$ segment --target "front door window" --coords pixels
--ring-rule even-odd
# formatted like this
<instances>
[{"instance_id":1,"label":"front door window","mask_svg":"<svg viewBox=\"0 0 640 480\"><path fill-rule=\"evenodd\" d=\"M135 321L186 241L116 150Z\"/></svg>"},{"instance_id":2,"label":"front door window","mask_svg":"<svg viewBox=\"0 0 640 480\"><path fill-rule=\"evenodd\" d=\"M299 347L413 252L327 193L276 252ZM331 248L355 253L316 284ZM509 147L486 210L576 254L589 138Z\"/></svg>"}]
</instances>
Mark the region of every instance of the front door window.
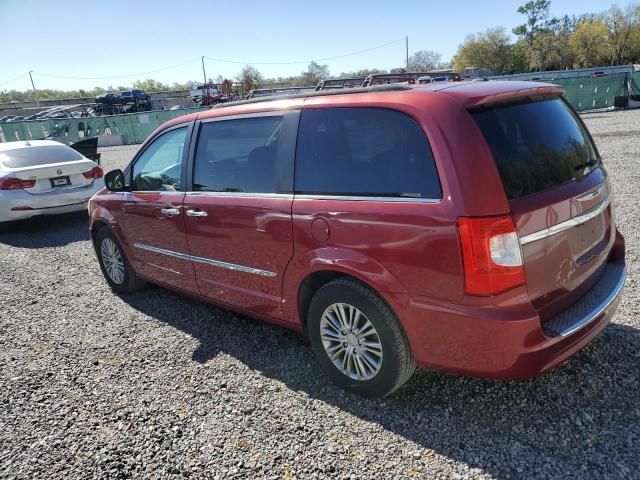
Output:
<instances>
[{"instance_id":1,"label":"front door window","mask_svg":"<svg viewBox=\"0 0 640 480\"><path fill-rule=\"evenodd\" d=\"M181 167L187 129L180 128L168 132L157 139L140 155L133 167L132 184L134 191L182 191L181 176Z\"/></svg>"}]
</instances>

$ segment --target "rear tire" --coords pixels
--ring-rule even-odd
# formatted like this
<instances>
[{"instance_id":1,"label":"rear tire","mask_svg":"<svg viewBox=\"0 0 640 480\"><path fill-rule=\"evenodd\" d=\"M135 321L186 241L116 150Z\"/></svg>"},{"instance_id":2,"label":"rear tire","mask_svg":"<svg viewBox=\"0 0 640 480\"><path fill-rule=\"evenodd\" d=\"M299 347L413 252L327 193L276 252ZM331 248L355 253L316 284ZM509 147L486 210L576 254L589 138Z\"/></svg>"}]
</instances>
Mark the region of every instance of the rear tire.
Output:
<instances>
[{"instance_id":1,"label":"rear tire","mask_svg":"<svg viewBox=\"0 0 640 480\"><path fill-rule=\"evenodd\" d=\"M307 332L314 352L321 366L334 382L347 391L368 397L377 397L386 396L402 386L415 371L415 362L411 354L408 343L393 312L381 299L362 283L346 278L340 278L326 284L317 291L311 301L307 318Z\"/></svg>"},{"instance_id":2,"label":"rear tire","mask_svg":"<svg viewBox=\"0 0 640 480\"><path fill-rule=\"evenodd\" d=\"M130 293L143 287L145 282L137 278L136 274L124 252L120 243L114 234L108 227L104 226L96 233L96 251L102 272L111 289L119 293Z\"/></svg>"}]
</instances>

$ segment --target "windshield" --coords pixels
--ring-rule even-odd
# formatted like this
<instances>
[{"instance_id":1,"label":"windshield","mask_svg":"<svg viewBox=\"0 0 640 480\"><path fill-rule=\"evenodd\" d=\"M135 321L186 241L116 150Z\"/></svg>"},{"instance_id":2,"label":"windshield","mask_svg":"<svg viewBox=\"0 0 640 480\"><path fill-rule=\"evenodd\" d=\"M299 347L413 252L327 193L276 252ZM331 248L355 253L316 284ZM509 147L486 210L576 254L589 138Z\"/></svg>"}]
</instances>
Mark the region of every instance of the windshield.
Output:
<instances>
[{"instance_id":1,"label":"windshield","mask_svg":"<svg viewBox=\"0 0 640 480\"><path fill-rule=\"evenodd\" d=\"M483 133L495 159L508 199L515 199L547 190L575 180L589 173L598 166L599 160L587 133L568 105L560 98L548 100L515 104L485 109L473 113L474 118Z\"/></svg>"}]
</instances>

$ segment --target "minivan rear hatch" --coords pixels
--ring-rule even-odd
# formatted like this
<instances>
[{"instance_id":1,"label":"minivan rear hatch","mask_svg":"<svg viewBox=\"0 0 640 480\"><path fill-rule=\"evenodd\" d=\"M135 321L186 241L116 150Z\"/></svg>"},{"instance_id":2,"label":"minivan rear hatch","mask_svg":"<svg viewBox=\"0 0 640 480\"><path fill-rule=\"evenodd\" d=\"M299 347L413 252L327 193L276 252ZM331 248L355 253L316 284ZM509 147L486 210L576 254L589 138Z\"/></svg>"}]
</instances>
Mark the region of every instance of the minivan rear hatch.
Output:
<instances>
[{"instance_id":1,"label":"minivan rear hatch","mask_svg":"<svg viewBox=\"0 0 640 480\"><path fill-rule=\"evenodd\" d=\"M567 308L583 295L595 284L602 273L615 238L610 184L592 140L581 120L561 97L554 95L523 98L512 101L472 108L471 113L482 132L495 160L521 241L528 291L532 304L544 322Z\"/></svg>"}]
</instances>

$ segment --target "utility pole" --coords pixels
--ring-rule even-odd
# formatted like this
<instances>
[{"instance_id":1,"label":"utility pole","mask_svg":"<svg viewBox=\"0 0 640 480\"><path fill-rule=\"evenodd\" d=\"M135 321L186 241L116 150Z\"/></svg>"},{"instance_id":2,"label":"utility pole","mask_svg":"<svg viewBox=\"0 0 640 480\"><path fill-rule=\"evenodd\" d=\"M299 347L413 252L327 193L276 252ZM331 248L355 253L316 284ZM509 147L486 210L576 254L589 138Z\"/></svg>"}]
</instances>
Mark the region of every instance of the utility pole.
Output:
<instances>
[{"instance_id":1,"label":"utility pole","mask_svg":"<svg viewBox=\"0 0 640 480\"><path fill-rule=\"evenodd\" d=\"M34 83L32 76L32 71L29 71L29 74L33 90L35 95L37 106L40 107L39 98Z\"/></svg>"},{"instance_id":2,"label":"utility pole","mask_svg":"<svg viewBox=\"0 0 640 480\"><path fill-rule=\"evenodd\" d=\"M204 59L206 57L202 56L201 58L202 60L202 64L203 74L204 84L208 83L207 82L207 78L206 75Z\"/></svg>"},{"instance_id":3,"label":"utility pole","mask_svg":"<svg viewBox=\"0 0 640 480\"><path fill-rule=\"evenodd\" d=\"M408 36L405 37L406 56L406 67L407 73L409 70L409 59L408 40Z\"/></svg>"}]
</instances>

